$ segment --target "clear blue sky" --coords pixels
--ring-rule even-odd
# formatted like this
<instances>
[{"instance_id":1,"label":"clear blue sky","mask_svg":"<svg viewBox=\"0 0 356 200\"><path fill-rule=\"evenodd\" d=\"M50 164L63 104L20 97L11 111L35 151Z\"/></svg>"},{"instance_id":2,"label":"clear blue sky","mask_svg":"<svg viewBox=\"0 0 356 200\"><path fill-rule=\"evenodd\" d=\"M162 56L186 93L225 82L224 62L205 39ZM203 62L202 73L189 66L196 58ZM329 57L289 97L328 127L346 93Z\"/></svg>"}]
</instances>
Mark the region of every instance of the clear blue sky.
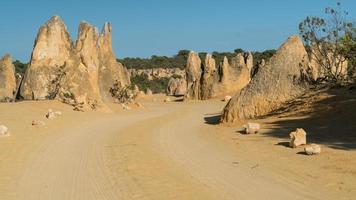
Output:
<instances>
[{"instance_id":1,"label":"clear blue sky","mask_svg":"<svg viewBox=\"0 0 356 200\"><path fill-rule=\"evenodd\" d=\"M237 48L242 48L248 50L261 50L278 47L289 35L298 33L298 23L309 15L319 15L323 13L323 8L335 4L335 0L94 0L0 0L0 55L7 53L12 54L14 58L25 62L29 60L35 37L39 27L53 15L60 15L66 24L73 40L76 39L78 23L85 20L101 28L105 21L113 22L113 45L117 57L149 57L153 55L174 55L179 49L185 49L210 52L215 50L220 51L231 51ZM349 11L352 19L356 10L356 0L341 0L345 9Z\"/></svg>"}]
</instances>

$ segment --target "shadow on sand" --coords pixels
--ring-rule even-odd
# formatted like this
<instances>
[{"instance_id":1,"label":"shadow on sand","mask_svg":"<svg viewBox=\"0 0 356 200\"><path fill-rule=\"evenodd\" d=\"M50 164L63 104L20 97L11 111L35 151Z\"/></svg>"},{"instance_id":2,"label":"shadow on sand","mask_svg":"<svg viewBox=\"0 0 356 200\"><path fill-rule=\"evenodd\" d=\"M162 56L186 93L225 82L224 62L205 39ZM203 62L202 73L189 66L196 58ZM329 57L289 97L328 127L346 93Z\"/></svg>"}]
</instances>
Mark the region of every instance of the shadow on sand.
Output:
<instances>
[{"instance_id":1,"label":"shadow on sand","mask_svg":"<svg viewBox=\"0 0 356 200\"><path fill-rule=\"evenodd\" d=\"M302 128L306 130L308 143L314 143L323 144L335 149L350 150L356 150L356 89L330 89L328 90L320 91L313 94L306 95L287 104L282 108L268 116L274 116L279 118L280 120L270 123L272 128L271 131L266 133L268 135L280 138L289 138L288 134L298 128ZM286 143L275 144L277 145L286 146Z\"/></svg>"},{"instance_id":2,"label":"shadow on sand","mask_svg":"<svg viewBox=\"0 0 356 200\"><path fill-rule=\"evenodd\" d=\"M222 114L220 113L213 113L209 114L210 113L206 114L205 113L204 119L206 124L212 125L216 125L220 124L220 119Z\"/></svg>"}]
</instances>

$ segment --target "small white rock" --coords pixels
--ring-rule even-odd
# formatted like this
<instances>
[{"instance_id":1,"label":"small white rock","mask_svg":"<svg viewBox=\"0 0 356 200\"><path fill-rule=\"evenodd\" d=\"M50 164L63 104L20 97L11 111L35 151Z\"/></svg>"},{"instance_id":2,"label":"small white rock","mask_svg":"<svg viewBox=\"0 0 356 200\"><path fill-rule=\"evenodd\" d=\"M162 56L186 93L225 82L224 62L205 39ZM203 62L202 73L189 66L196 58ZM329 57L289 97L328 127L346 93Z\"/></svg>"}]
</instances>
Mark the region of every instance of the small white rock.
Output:
<instances>
[{"instance_id":1,"label":"small white rock","mask_svg":"<svg viewBox=\"0 0 356 200\"><path fill-rule=\"evenodd\" d=\"M245 129L245 133L248 134L257 134L260 129L260 125L256 123L248 123L242 127Z\"/></svg>"},{"instance_id":2,"label":"small white rock","mask_svg":"<svg viewBox=\"0 0 356 200\"><path fill-rule=\"evenodd\" d=\"M121 105L124 110L132 110L130 109L132 108L127 105L122 103Z\"/></svg>"},{"instance_id":3,"label":"small white rock","mask_svg":"<svg viewBox=\"0 0 356 200\"><path fill-rule=\"evenodd\" d=\"M51 109L49 109L46 115L46 118L49 119L53 119L57 117L58 116L62 115L62 112L60 111L55 111L55 112Z\"/></svg>"},{"instance_id":4,"label":"small white rock","mask_svg":"<svg viewBox=\"0 0 356 200\"><path fill-rule=\"evenodd\" d=\"M55 113L55 115L60 116L62 115L62 112L61 111L57 111L53 113Z\"/></svg>"},{"instance_id":5,"label":"small white rock","mask_svg":"<svg viewBox=\"0 0 356 200\"><path fill-rule=\"evenodd\" d=\"M290 133L290 139L291 139L290 143L290 147L295 148L301 145L303 145L307 144L306 137L307 133L301 128L297 128L296 131Z\"/></svg>"},{"instance_id":6,"label":"small white rock","mask_svg":"<svg viewBox=\"0 0 356 200\"><path fill-rule=\"evenodd\" d=\"M10 135L10 133L7 127L3 125L0 125L0 137L5 137Z\"/></svg>"},{"instance_id":7,"label":"small white rock","mask_svg":"<svg viewBox=\"0 0 356 200\"><path fill-rule=\"evenodd\" d=\"M308 155L313 155L320 154L321 152L321 147L319 145L315 144L311 144L307 146L304 148L305 153Z\"/></svg>"},{"instance_id":8,"label":"small white rock","mask_svg":"<svg viewBox=\"0 0 356 200\"><path fill-rule=\"evenodd\" d=\"M44 126L45 124L45 122L38 120L33 120L32 123L33 126Z\"/></svg>"},{"instance_id":9,"label":"small white rock","mask_svg":"<svg viewBox=\"0 0 356 200\"><path fill-rule=\"evenodd\" d=\"M224 99L225 103L226 102L230 101L232 97L230 96L225 96Z\"/></svg>"}]
</instances>

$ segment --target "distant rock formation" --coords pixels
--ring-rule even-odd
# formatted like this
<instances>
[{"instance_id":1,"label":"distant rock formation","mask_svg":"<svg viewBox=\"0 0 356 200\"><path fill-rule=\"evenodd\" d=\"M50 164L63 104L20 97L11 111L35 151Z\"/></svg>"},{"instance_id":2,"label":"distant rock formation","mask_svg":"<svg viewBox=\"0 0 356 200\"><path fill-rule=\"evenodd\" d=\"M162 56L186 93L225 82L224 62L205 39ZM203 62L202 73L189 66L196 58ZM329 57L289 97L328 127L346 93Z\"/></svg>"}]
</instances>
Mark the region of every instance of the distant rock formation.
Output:
<instances>
[{"instance_id":1,"label":"distant rock formation","mask_svg":"<svg viewBox=\"0 0 356 200\"><path fill-rule=\"evenodd\" d=\"M198 54L192 51L189 54L187 61L186 71L187 91L186 98L191 99L197 99L195 100L201 99L201 97L200 84L202 75L201 64L201 59L200 59Z\"/></svg>"},{"instance_id":2,"label":"distant rock formation","mask_svg":"<svg viewBox=\"0 0 356 200\"><path fill-rule=\"evenodd\" d=\"M209 54L207 54L205 58L205 61L203 66L203 70L201 78L201 83L200 94L201 94L200 98L201 100L205 100L210 99L213 95L214 97L214 85L218 80L218 74L217 72L215 59Z\"/></svg>"},{"instance_id":3,"label":"distant rock formation","mask_svg":"<svg viewBox=\"0 0 356 200\"><path fill-rule=\"evenodd\" d=\"M58 99L64 102L75 106L80 105L85 109L94 109L99 106L108 101L114 101L110 91L111 87L118 83L123 87L130 84L130 79L127 71L120 63L116 62L116 58L112 48L111 24L105 24L102 32L99 36L98 30L93 26L88 23L84 22L79 25L77 42L73 44L64 22L58 16L54 16L40 28L36 39L29 66L27 70L20 90L20 94L24 99L30 100Z\"/></svg>"},{"instance_id":4,"label":"distant rock formation","mask_svg":"<svg viewBox=\"0 0 356 200\"><path fill-rule=\"evenodd\" d=\"M338 58L334 58L334 56L331 52L327 54L327 55L322 56L321 50L315 45L312 45L311 50L309 57L310 62L308 68L309 66L308 73L309 77L314 81L318 81L323 80L327 77L328 73L326 70L326 67L330 68L330 72L335 75L339 76L339 78L343 78L346 79L348 75L348 62L344 57L340 56ZM326 52L322 52L324 53L326 54Z\"/></svg>"},{"instance_id":5,"label":"distant rock formation","mask_svg":"<svg viewBox=\"0 0 356 200\"><path fill-rule=\"evenodd\" d=\"M184 69L176 68L155 68L151 69L128 69L129 72L131 77L145 75L143 76L147 76L148 79L151 80L155 78L172 78L170 77L179 78L184 78L185 80L185 71Z\"/></svg>"},{"instance_id":6,"label":"distant rock formation","mask_svg":"<svg viewBox=\"0 0 356 200\"><path fill-rule=\"evenodd\" d=\"M236 122L263 116L280 107L284 103L302 94L306 88L302 72L306 67L308 63L307 53L301 40L298 36L292 36L282 45L274 56L262 67L261 67L248 85L233 97L224 109L221 121L227 123Z\"/></svg>"},{"instance_id":7,"label":"distant rock formation","mask_svg":"<svg viewBox=\"0 0 356 200\"><path fill-rule=\"evenodd\" d=\"M168 83L167 91L167 95L174 96L184 96L186 94L187 90L187 83L185 79L183 78L171 78Z\"/></svg>"},{"instance_id":8,"label":"distant rock formation","mask_svg":"<svg viewBox=\"0 0 356 200\"><path fill-rule=\"evenodd\" d=\"M111 87L117 82L121 84L121 86L126 86L130 84L130 77L129 73L125 67L121 63L117 62L112 46L112 27L110 23L105 23L101 34L98 41L99 47L99 57L101 64L99 68L99 88L104 101L112 101L112 96L110 92L109 92Z\"/></svg>"},{"instance_id":9,"label":"distant rock formation","mask_svg":"<svg viewBox=\"0 0 356 200\"><path fill-rule=\"evenodd\" d=\"M58 16L54 16L39 29L32 54L28 69L25 74L21 89L20 94L24 99L33 100L41 100L53 98L56 94L56 90L54 82L58 82L57 78L62 72L65 67L70 63L66 61L71 60L73 48L72 42L70 36L64 23Z\"/></svg>"},{"instance_id":10,"label":"distant rock formation","mask_svg":"<svg viewBox=\"0 0 356 200\"><path fill-rule=\"evenodd\" d=\"M228 59L224 57L223 61L218 67L214 58L209 54L206 55L204 63L202 65L198 54L191 52L188 58L186 71L187 83L187 89L188 89L186 97L188 99L205 100L213 98L222 97L234 94L243 88L249 83L250 79L251 70L253 66L253 58L251 53L238 54L232 59L230 64Z\"/></svg>"},{"instance_id":11,"label":"distant rock formation","mask_svg":"<svg viewBox=\"0 0 356 200\"><path fill-rule=\"evenodd\" d=\"M227 95L233 95L242 89L250 82L251 78L251 72L253 60L252 54L248 53L246 58L243 54L238 54L231 59L231 65L226 57L225 57L221 65L220 70L220 82L216 84L214 94L212 97L217 97Z\"/></svg>"},{"instance_id":12,"label":"distant rock formation","mask_svg":"<svg viewBox=\"0 0 356 200\"><path fill-rule=\"evenodd\" d=\"M0 61L0 102L7 102L12 101L15 99L16 85L16 80L14 70L14 66L12 62L12 59L10 55L5 55Z\"/></svg>"}]
</instances>

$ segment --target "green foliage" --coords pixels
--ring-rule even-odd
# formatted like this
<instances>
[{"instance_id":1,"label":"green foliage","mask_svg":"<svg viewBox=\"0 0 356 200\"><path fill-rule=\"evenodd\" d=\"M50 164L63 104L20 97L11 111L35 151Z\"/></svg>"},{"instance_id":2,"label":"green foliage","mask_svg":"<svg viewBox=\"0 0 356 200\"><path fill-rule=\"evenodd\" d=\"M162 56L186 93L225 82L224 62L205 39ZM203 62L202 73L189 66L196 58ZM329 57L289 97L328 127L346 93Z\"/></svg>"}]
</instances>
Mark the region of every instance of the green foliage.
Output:
<instances>
[{"instance_id":1,"label":"green foliage","mask_svg":"<svg viewBox=\"0 0 356 200\"><path fill-rule=\"evenodd\" d=\"M225 56L229 59L227 60L231 60L235 55L236 57L236 53L228 52L218 52L214 51L212 54L212 55L216 62L217 66L221 63L222 63Z\"/></svg>"},{"instance_id":2,"label":"green foliage","mask_svg":"<svg viewBox=\"0 0 356 200\"><path fill-rule=\"evenodd\" d=\"M254 61L254 66L258 65L262 60L263 58L266 62L267 61L276 53L276 50L274 49L269 49L271 50L266 50L262 52L257 52L259 51L252 52Z\"/></svg>"},{"instance_id":3,"label":"green foliage","mask_svg":"<svg viewBox=\"0 0 356 200\"><path fill-rule=\"evenodd\" d=\"M175 78L180 78L178 79L182 78L182 76L177 74L174 74L170 77L177 79Z\"/></svg>"},{"instance_id":4,"label":"green foliage","mask_svg":"<svg viewBox=\"0 0 356 200\"><path fill-rule=\"evenodd\" d=\"M312 49L308 52L313 55L317 63L322 67L326 77L322 79L332 83L340 83L345 82L345 78L343 65L347 58L353 63L355 51L355 36L356 32L354 26L354 24L347 19L348 13L341 8L341 5L338 1L336 9L329 7L325 9L326 18L313 16L307 18L299 24L300 33L306 45Z\"/></svg>"},{"instance_id":5,"label":"green foliage","mask_svg":"<svg viewBox=\"0 0 356 200\"><path fill-rule=\"evenodd\" d=\"M13 62L13 63L15 67L15 73L18 73L22 75L25 74L28 64L26 63L22 63L21 61L17 60Z\"/></svg>"},{"instance_id":6,"label":"green foliage","mask_svg":"<svg viewBox=\"0 0 356 200\"><path fill-rule=\"evenodd\" d=\"M244 50L240 48L238 48L234 50L234 53L238 54L239 53L244 53Z\"/></svg>"},{"instance_id":7,"label":"green foliage","mask_svg":"<svg viewBox=\"0 0 356 200\"><path fill-rule=\"evenodd\" d=\"M130 88L130 87L125 86L123 87L120 82L116 81L112 87L110 88L110 92L113 97L117 99L120 103L131 103L135 97L137 95L135 94L134 94Z\"/></svg>"},{"instance_id":8,"label":"green foliage","mask_svg":"<svg viewBox=\"0 0 356 200\"><path fill-rule=\"evenodd\" d=\"M179 68L183 69L185 67L189 52L191 51L187 50L180 50L177 55L176 55L172 57L162 56L158 56L154 55L149 58L131 58L127 57L123 59L118 59L118 61L122 63L125 67L130 68L141 69L162 68Z\"/></svg>"},{"instance_id":9,"label":"green foliage","mask_svg":"<svg viewBox=\"0 0 356 200\"><path fill-rule=\"evenodd\" d=\"M178 68L185 69L187 60L190 50L180 50L177 54L172 57L162 56L157 56L155 55L150 58L131 58L127 57L123 59L116 59L120 62L127 68L141 69L164 68ZM216 62L217 67L221 63L222 63L225 56L230 60L239 53L243 53L246 52L242 49L235 49L234 52L221 52L213 51L212 55ZM267 61L272 57L276 50L267 50L262 52L257 51L253 52L254 60L255 65L263 59ZM203 63L207 52L199 52L198 54Z\"/></svg>"},{"instance_id":10,"label":"green foliage","mask_svg":"<svg viewBox=\"0 0 356 200\"><path fill-rule=\"evenodd\" d=\"M146 91L148 88L152 90L153 93L165 93L167 86L168 86L169 78L154 78L151 80L148 79L147 75L143 74L144 75L139 75L132 77L131 76L131 80L132 86L137 85L141 91Z\"/></svg>"},{"instance_id":11,"label":"green foliage","mask_svg":"<svg viewBox=\"0 0 356 200\"><path fill-rule=\"evenodd\" d=\"M353 28L353 31L351 32L346 33L344 37L342 38L340 47L340 51L343 56L348 60L348 73L350 77L355 76L354 78L356 78L356 28Z\"/></svg>"}]
</instances>

